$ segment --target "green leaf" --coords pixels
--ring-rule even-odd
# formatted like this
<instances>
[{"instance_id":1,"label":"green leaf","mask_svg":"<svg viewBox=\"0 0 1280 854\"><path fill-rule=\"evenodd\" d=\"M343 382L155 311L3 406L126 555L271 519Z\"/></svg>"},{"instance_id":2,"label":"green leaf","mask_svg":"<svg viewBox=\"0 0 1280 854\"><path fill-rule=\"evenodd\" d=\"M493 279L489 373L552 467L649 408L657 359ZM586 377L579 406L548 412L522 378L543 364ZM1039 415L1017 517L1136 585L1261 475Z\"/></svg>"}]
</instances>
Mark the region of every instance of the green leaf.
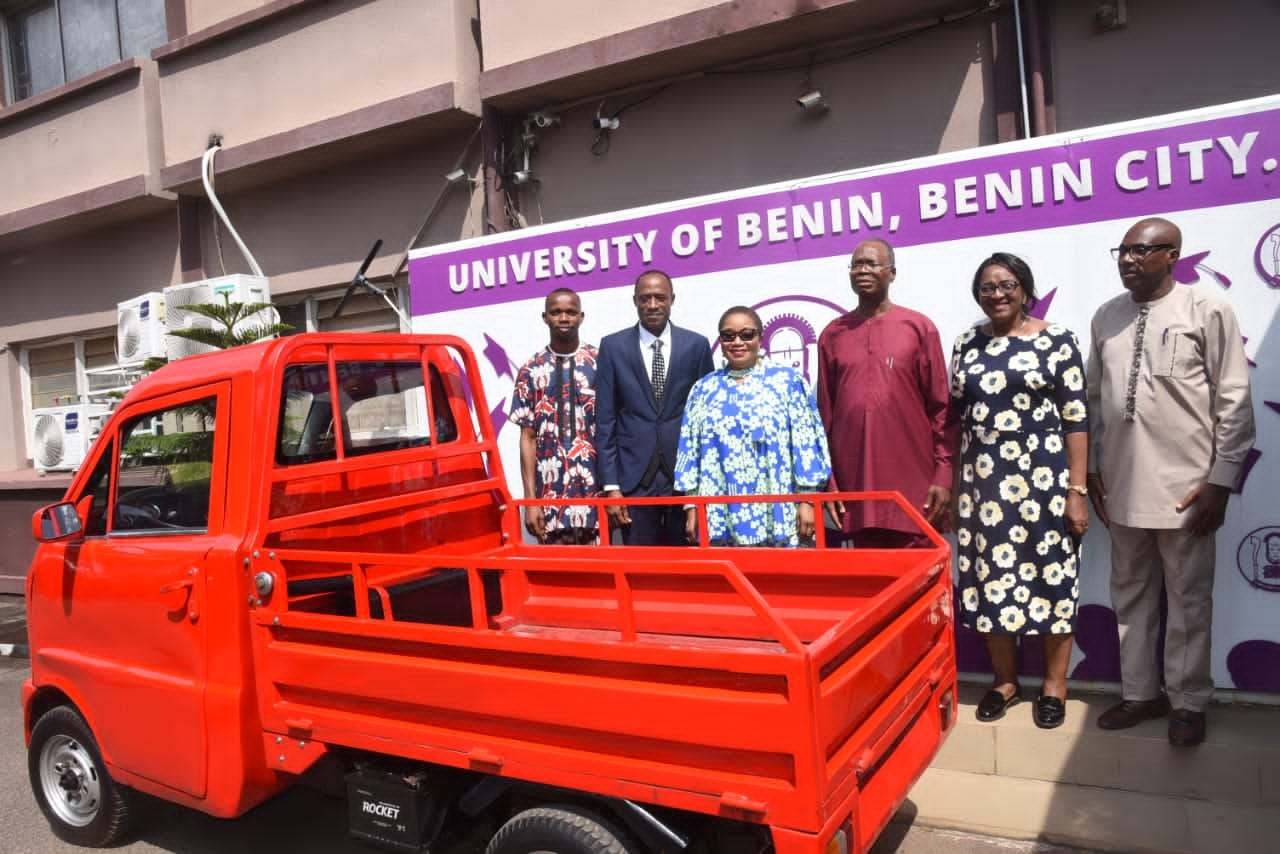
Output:
<instances>
[{"instance_id":1,"label":"green leaf","mask_svg":"<svg viewBox=\"0 0 1280 854\"><path fill-rule=\"evenodd\" d=\"M193 327L171 331L167 334L218 349L226 349L247 344L276 335L291 331L294 327L287 323L255 321L244 323L262 312L275 310L274 304L267 302L244 303L232 302L228 293L221 293L222 303L199 303L182 306L182 310L191 312L213 321L213 327Z\"/></svg>"}]
</instances>

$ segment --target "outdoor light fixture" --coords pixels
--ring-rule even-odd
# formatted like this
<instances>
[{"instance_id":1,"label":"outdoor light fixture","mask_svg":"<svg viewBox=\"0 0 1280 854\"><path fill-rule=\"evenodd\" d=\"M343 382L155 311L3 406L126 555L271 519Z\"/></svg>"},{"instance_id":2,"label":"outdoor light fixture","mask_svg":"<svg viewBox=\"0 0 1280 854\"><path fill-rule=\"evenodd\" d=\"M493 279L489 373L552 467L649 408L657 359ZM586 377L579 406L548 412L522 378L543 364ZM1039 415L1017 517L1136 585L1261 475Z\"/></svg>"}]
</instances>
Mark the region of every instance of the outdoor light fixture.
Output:
<instances>
[{"instance_id":1,"label":"outdoor light fixture","mask_svg":"<svg viewBox=\"0 0 1280 854\"><path fill-rule=\"evenodd\" d=\"M598 117L592 119L592 127L598 130L617 130L620 125L620 119L613 117Z\"/></svg>"},{"instance_id":2,"label":"outdoor light fixture","mask_svg":"<svg viewBox=\"0 0 1280 854\"><path fill-rule=\"evenodd\" d=\"M514 170L510 175L512 183L516 185L525 185L535 181L531 165L531 152L536 143L536 138L530 133L526 133L522 139L524 146L521 168Z\"/></svg>"},{"instance_id":3,"label":"outdoor light fixture","mask_svg":"<svg viewBox=\"0 0 1280 854\"><path fill-rule=\"evenodd\" d=\"M819 114L827 112L830 108L830 106L819 89L810 89L796 99L797 104L807 113L812 114Z\"/></svg>"},{"instance_id":4,"label":"outdoor light fixture","mask_svg":"<svg viewBox=\"0 0 1280 854\"><path fill-rule=\"evenodd\" d=\"M1121 28L1127 26L1127 12L1125 0L1104 0L1097 5L1094 15L1095 28L1100 32L1104 32Z\"/></svg>"},{"instance_id":5,"label":"outdoor light fixture","mask_svg":"<svg viewBox=\"0 0 1280 854\"><path fill-rule=\"evenodd\" d=\"M523 185L528 184L534 180L530 162L529 149L525 149L522 168L514 170L511 174L511 180L516 185Z\"/></svg>"}]
</instances>

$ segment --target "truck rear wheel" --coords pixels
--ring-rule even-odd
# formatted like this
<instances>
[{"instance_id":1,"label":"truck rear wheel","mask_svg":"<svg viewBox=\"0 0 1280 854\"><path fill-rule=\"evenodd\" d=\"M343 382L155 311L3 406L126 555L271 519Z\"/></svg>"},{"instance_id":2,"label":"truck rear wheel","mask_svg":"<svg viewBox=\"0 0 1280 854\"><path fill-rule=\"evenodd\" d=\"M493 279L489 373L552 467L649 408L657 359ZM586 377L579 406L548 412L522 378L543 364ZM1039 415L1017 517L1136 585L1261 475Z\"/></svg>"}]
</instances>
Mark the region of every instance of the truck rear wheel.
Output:
<instances>
[{"instance_id":1,"label":"truck rear wheel","mask_svg":"<svg viewBox=\"0 0 1280 854\"><path fill-rule=\"evenodd\" d=\"M505 823L489 842L485 854L534 854L541 851L550 854L638 854L638 850L625 835L591 814L568 806L549 806L529 809L518 814Z\"/></svg>"},{"instance_id":2,"label":"truck rear wheel","mask_svg":"<svg viewBox=\"0 0 1280 854\"><path fill-rule=\"evenodd\" d=\"M114 842L127 830L131 814L128 790L116 784L107 771L95 739L81 716L69 706L58 706L45 713L33 727L28 755L28 766L30 782L37 801L55 835L67 842L86 847L102 847Z\"/></svg>"}]
</instances>

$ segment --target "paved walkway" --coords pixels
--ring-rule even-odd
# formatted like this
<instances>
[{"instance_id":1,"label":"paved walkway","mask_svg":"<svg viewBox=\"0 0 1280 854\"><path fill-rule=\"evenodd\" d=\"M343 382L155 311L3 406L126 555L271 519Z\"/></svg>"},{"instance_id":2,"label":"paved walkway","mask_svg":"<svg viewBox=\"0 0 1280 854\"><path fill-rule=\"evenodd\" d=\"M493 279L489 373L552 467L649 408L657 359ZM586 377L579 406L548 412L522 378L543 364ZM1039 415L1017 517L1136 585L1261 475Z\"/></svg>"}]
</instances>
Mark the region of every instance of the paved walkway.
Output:
<instances>
[{"instance_id":1,"label":"paved walkway","mask_svg":"<svg viewBox=\"0 0 1280 854\"><path fill-rule=\"evenodd\" d=\"M1257 854L1280 850L1280 709L1223 703L1211 710L1210 740L1195 750L1175 750L1167 746L1163 721L1153 721L1129 731L1110 733L1096 730L1096 715L1115 698L1075 690L1069 702L1068 724L1050 733L1033 728L1027 703L996 724L977 724L972 710L985 685L962 684L957 724L942 751L871 853L917 854L979 852L998 841L1004 851L1042 854L1097 850L1170 854L1218 854L1223 851ZM0 657L28 658L25 603L21 596L0 594Z\"/></svg>"}]
</instances>

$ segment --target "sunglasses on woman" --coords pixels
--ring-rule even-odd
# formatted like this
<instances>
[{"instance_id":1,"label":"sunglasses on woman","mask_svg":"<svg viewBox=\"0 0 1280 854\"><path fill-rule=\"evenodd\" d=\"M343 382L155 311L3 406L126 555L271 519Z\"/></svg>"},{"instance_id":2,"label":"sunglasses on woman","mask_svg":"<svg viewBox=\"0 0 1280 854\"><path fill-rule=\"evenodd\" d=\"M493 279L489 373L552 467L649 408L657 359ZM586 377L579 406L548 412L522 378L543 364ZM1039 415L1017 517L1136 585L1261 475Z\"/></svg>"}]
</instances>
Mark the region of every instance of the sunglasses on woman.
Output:
<instances>
[{"instance_id":1,"label":"sunglasses on woman","mask_svg":"<svg viewBox=\"0 0 1280 854\"><path fill-rule=\"evenodd\" d=\"M719 335L719 340L723 343L732 343L735 339L739 339L744 342L750 342L756 339L760 332L760 330L752 328L747 328L740 330L720 330Z\"/></svg>"}]
</instances>

